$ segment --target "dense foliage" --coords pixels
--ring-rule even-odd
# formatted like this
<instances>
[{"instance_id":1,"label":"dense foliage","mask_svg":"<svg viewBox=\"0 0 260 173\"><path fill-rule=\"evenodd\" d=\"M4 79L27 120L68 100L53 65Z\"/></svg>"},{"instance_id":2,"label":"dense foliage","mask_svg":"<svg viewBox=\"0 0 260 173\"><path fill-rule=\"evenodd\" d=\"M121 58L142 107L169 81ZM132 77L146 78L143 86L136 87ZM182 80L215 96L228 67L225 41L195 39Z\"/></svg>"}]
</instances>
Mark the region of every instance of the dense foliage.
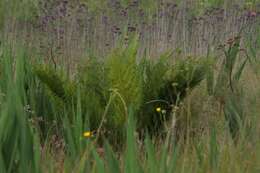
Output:
<instances>
[{"instance_id":1,"label":"dense foliage","mask_svg":"<svg viewBox=\"0 0 260 173\"><path fill-rule=\"evenodd\" d=\"M73 172L114 173L124 172L128 173L203 172L259 172L260 154L259 127L260 99L260 64L259 57L260 49L259 0L236 0L232 1L216 0L107 0L21 0L1 0L0 5L0 172L7 173Z\"/></svg>"}]
</instances>

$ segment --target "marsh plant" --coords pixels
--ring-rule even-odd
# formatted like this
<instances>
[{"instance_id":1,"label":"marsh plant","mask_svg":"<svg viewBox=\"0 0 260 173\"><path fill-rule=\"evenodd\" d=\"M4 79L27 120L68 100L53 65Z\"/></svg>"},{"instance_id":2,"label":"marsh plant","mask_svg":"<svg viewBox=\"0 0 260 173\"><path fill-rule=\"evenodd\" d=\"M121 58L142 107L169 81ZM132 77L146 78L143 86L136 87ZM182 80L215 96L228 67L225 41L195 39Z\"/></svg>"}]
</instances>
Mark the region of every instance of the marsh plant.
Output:
<instances>
[{"instance_id":1,"label":"marsh plant","mask_svg":"<svg viewBox=\"0 0 260 173\"><path fill-rule=\"evenodd\" d=\"M206 59L200 58L194 59L190 57L183 59L179 57L174 64L169 63L173 58L171 53L167 53L161 56L158 61L154 61L144 58L139 64L137 61L138 42L135 38L127 47L115 49L104 61L93 58L89 58L86 65L81 66L74 78L64 78L59 70L55 70L52 66L36 65L35 70L35 74L41 82L49 91L51 99L55 101L57 105L62 106L67 109L74 109L80 100L81 110L83 115L83 121L89 124L91 131L95 131L99 133L105 133L101 136L109 136L114 140L122 131L125 127L128 115L128 107L131 107L139 126L140 130L144 132L147 130L152 134L161 131L163 120L170 119L173 107L183 100L187 94L187 90L190 90L198 85L206 76L208 63ZM165 113L165 118L160 117L156 108L164 109Z\"/></svg>"},{"instance_id":2,"label":"marsh plant","mask_svg":"<svg viewBox=\"0 0 260 173\"><path fill-rule=\"evenodd\" d=\"M72 172L115 173L124 172L129 173L216 172L258 173L260 160L259 123L260 102L259 37L259 0L234 1L214 0L173 0L137 0L76 0L72 1L62 0L1 0L0 5L0 172L14 173Z\"/></svg>"}]
</instances>

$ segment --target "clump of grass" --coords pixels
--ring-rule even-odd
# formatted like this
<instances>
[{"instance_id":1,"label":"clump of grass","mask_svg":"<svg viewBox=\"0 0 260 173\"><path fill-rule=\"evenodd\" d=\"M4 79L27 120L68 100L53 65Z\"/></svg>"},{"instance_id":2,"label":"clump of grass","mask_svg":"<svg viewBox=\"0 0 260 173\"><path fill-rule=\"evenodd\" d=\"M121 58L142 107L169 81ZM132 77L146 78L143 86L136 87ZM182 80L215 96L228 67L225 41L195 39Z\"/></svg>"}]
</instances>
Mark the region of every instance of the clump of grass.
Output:
<instances>
[{"instance_id":1,"label":"clump of grass","mask_svg":"<svg viewBox=\"0 0 260 173\"><path fill-rule=\"evenodd\" d=\"M248 62L249 58L242 48L240 48L240 36L227 40L227 49L224 45L220 47L224 53L224 58L221 65L220 70L216 79L216 81L214 84L214 76L211 68L210 76L208 74L208 91L216 97L220 102L223 107L227 123L229 124L230 132L234 139L238 136L238 131L242 128L244 120L244 114L242 109L243 105L243 92L239 82L240 79L247 62ZM245 57L243 60L239 60L239 55L244 53Z\"/></svg>"},{"instance_id":2,"label":"clump of grass","mask_svg":"<svg viewBox=\"0 0 260 173\"><path fill-rule=\"evenodd\" d=\"M26 72L24 58L25 55L23 51L18 51L16 57L17 59L14 60L14 55L9 49L5 48L1 57L2 64L1 69L1 83L0 92L4 94L4 96L0 105L1 110L0 115L0 125L1 123L0 132L0 164L1 166L0 171L3 172L40 172L39 163L40 155L39 150L40 146L39 142L39 137L36 129L34 129L28 122L29 118L28 110L24 108L27 104L26 93L25 88L27 80L31 76L27 76Z\"/></svg>"}]
</instances>

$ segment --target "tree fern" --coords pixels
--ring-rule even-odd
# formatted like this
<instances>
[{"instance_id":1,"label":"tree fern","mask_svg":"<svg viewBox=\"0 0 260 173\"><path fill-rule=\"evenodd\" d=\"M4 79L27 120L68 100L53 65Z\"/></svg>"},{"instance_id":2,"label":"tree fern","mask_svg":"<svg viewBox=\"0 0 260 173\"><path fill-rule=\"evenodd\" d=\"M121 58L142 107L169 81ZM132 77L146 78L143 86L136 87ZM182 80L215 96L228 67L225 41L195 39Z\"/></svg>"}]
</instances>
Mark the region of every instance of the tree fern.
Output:
<instances>
[{"instance_id":1,"label":"tree fern","mask_svg":"<svg viewBox=\"0 0 260 173\"><path fill-rule=\"evenodd\" d=\"M158 115L155 111L156 107L160 107L164 108L169 106L165 104L164 99L160 101L159 98L160 91L165 85L164 75L169 68L170 66L169 61L168 61L170 57L170 53L164 53L159 59L154 61L150 59L144 58L139 65L141 67L139 67L142 72L143 88L143 103L141 108L142 108L138 116L138 126L140 130L145 130L145 128L149 129L150 132L153 133L152 131L157 127L158 121Z\"/></svg>"},{"instance_id":2,"label":"tree fern","mask_svg":"<svg viewBox=\"0 0 260 173\"><path fill-rule=\"evenodd\" d=\"M51 67L47 65L38 65L40 66L35 66L35 70L34 68L35 73L38 77L40 81L44 83L50 90L53 94L59 98L65 103L71 102L71 100L75 95L75 87L71 80L65 78Z\"/></svg>"},{"instance_id":3,"label":"tree fern","mask_svg":"<svg viewBox=\"0 0 260 173\"><path fill-rule=\"evenodd\" d=\"M158 131L165 120L169 119L171 114L172 109L172 105L176 105L185 97L187 93L187 89L191 89L200 84L200 83L205 77L207 73L209 63L207 60L201 59L197 60L193 58L179 60L174 64L170 64L169 61L170 54L168 54L166 59L164 58L155 63L151 66L151 62L146 62L145 75L144 75L147 79L144 83L145 88L144 90L145 102L143 106L143 110L140 116L140 126L142 127L146 126L152 133ZM165 117L161 118L156 111L156 107L166 111Z\"/></svg>"},{"instance_id":4,"label":"tree fern","mask_svg":"<svg viewBox=\"0 0 260 173\"><path fill-rule=\"evenodd\" d=\"M137 41L133 40L128 47L121 49L117 49L110 55L106 61L105 65L107 72L107 78L109 82L109 87L118 91L124 100L127 105L135 105L135 111L138 110L141 105L142 101L142 81L141 74L138 67L136 60L137 50ZM122 104L121 100L118 98L114 100L113 108L115 111L113 117L111 117L116 125L122 125L126 120L124 107Z\"/></svg>"},{"instance_id":5,"label":"tree fern","mask_svg":"<svg viewBox=\"0 0 260 173\"><path fill-rule=\"evenodd\" d=\"M89 115L90 127L92 129L96 129L101 121L101 117L103 113L109 97L107 80L105 76L105 74L104 65L102 61L98 61L94 56L93 58L89 58L85 64L79 68L78 74L77 78L78 78L81 91L81 97L83 112L85 112Z\"/></svg>"},{"instance_id":6,"label":"tree fern","mask_svg":"<svg viewBox=\"0 0 260 173\"><path fill-rule=\"evenodd\" d=\"M187 58L189 59L180 60L171 68L168 70L164 77L165 77L166 85L161 89L161 93L160 97L164 98L173 104L176 104L177 98L182 99L186 94L186 90L194 88L196 86L204 79L207 72L208 61L203 59L197 60L193 58Z\"/></svg>"}]
</instances>

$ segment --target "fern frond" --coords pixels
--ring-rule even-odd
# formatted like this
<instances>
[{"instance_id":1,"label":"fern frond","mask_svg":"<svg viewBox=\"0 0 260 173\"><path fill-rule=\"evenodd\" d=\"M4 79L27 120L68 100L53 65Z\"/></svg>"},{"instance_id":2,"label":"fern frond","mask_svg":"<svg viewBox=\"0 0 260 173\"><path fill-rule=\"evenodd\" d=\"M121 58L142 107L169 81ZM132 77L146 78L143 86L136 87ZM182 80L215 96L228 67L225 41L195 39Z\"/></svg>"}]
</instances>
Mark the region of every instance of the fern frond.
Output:
<instances>
[{"instance_id":1,"label":"fern frond","mask_svg":"<svg viewBox=\"0 0 260 173\"><path fill-rule=\"evenodd\" d=\"M50 90L53 94L59 98L65 103L71 102L73 98L75 95L75 86L69 79L65 79L52 68L46 65L38 65L40 66L35 66L34 70L36 74L40 81L44 83Z\"/></svg>"},{"instance_id":2,"label":"fern frond","mask_svg":"<svg viewBox=\"0 0 260 173\"><path fill-rule=\"evenodd\" d=\"M178 100L176 99L181 99L186 96L186 91L187 89L191 89L200 84L200 83L205 77L207 73L208 67L208 61L203 59L199 60L194 60L196 59L188 58L190 59L179 60L172 68L167 71L164 77L165 83L166 81L165 87L161 89L161 93L160 97L165 99L169 101L174 104Z\"/></svg>"},{"instance_id":3,"label":"fern frond","mask_svg":"<svg viewBox=\"0 0 260 173\"><path fill-rule=\"evenodd\" d=\"M91 129L95 129L98 127L101 120L102 115L106 105L109 99L108 87L105 70L103 62L99 61L95 58L94 57L88 59L87 63L82 66L79 70L77 78L78 78L81 91L81 99L83 111L87 113L89 116L90 127Z\"/></svg>"},{"instance_id":4,"label":"fern frond","mask_svg":"<svg viewBox=\"0 0 260 173\"><path fill-rule=\"evenodd\" d=\"M135 105L136 111L141 106L142 102L142 77L136 61L136 57L138 45L134 40L127 48L123 49L118 49L113 52L108 58L105 63L105 65L107 72L107 76L110 89L116 89L120 94L128 106ZM118 124L122 124L127 119L124 116L125 112L124 107L121 102L117 97L114 102L113 106L115 111L114 114L114 121Z\"/></svg>"}]
</instances>

